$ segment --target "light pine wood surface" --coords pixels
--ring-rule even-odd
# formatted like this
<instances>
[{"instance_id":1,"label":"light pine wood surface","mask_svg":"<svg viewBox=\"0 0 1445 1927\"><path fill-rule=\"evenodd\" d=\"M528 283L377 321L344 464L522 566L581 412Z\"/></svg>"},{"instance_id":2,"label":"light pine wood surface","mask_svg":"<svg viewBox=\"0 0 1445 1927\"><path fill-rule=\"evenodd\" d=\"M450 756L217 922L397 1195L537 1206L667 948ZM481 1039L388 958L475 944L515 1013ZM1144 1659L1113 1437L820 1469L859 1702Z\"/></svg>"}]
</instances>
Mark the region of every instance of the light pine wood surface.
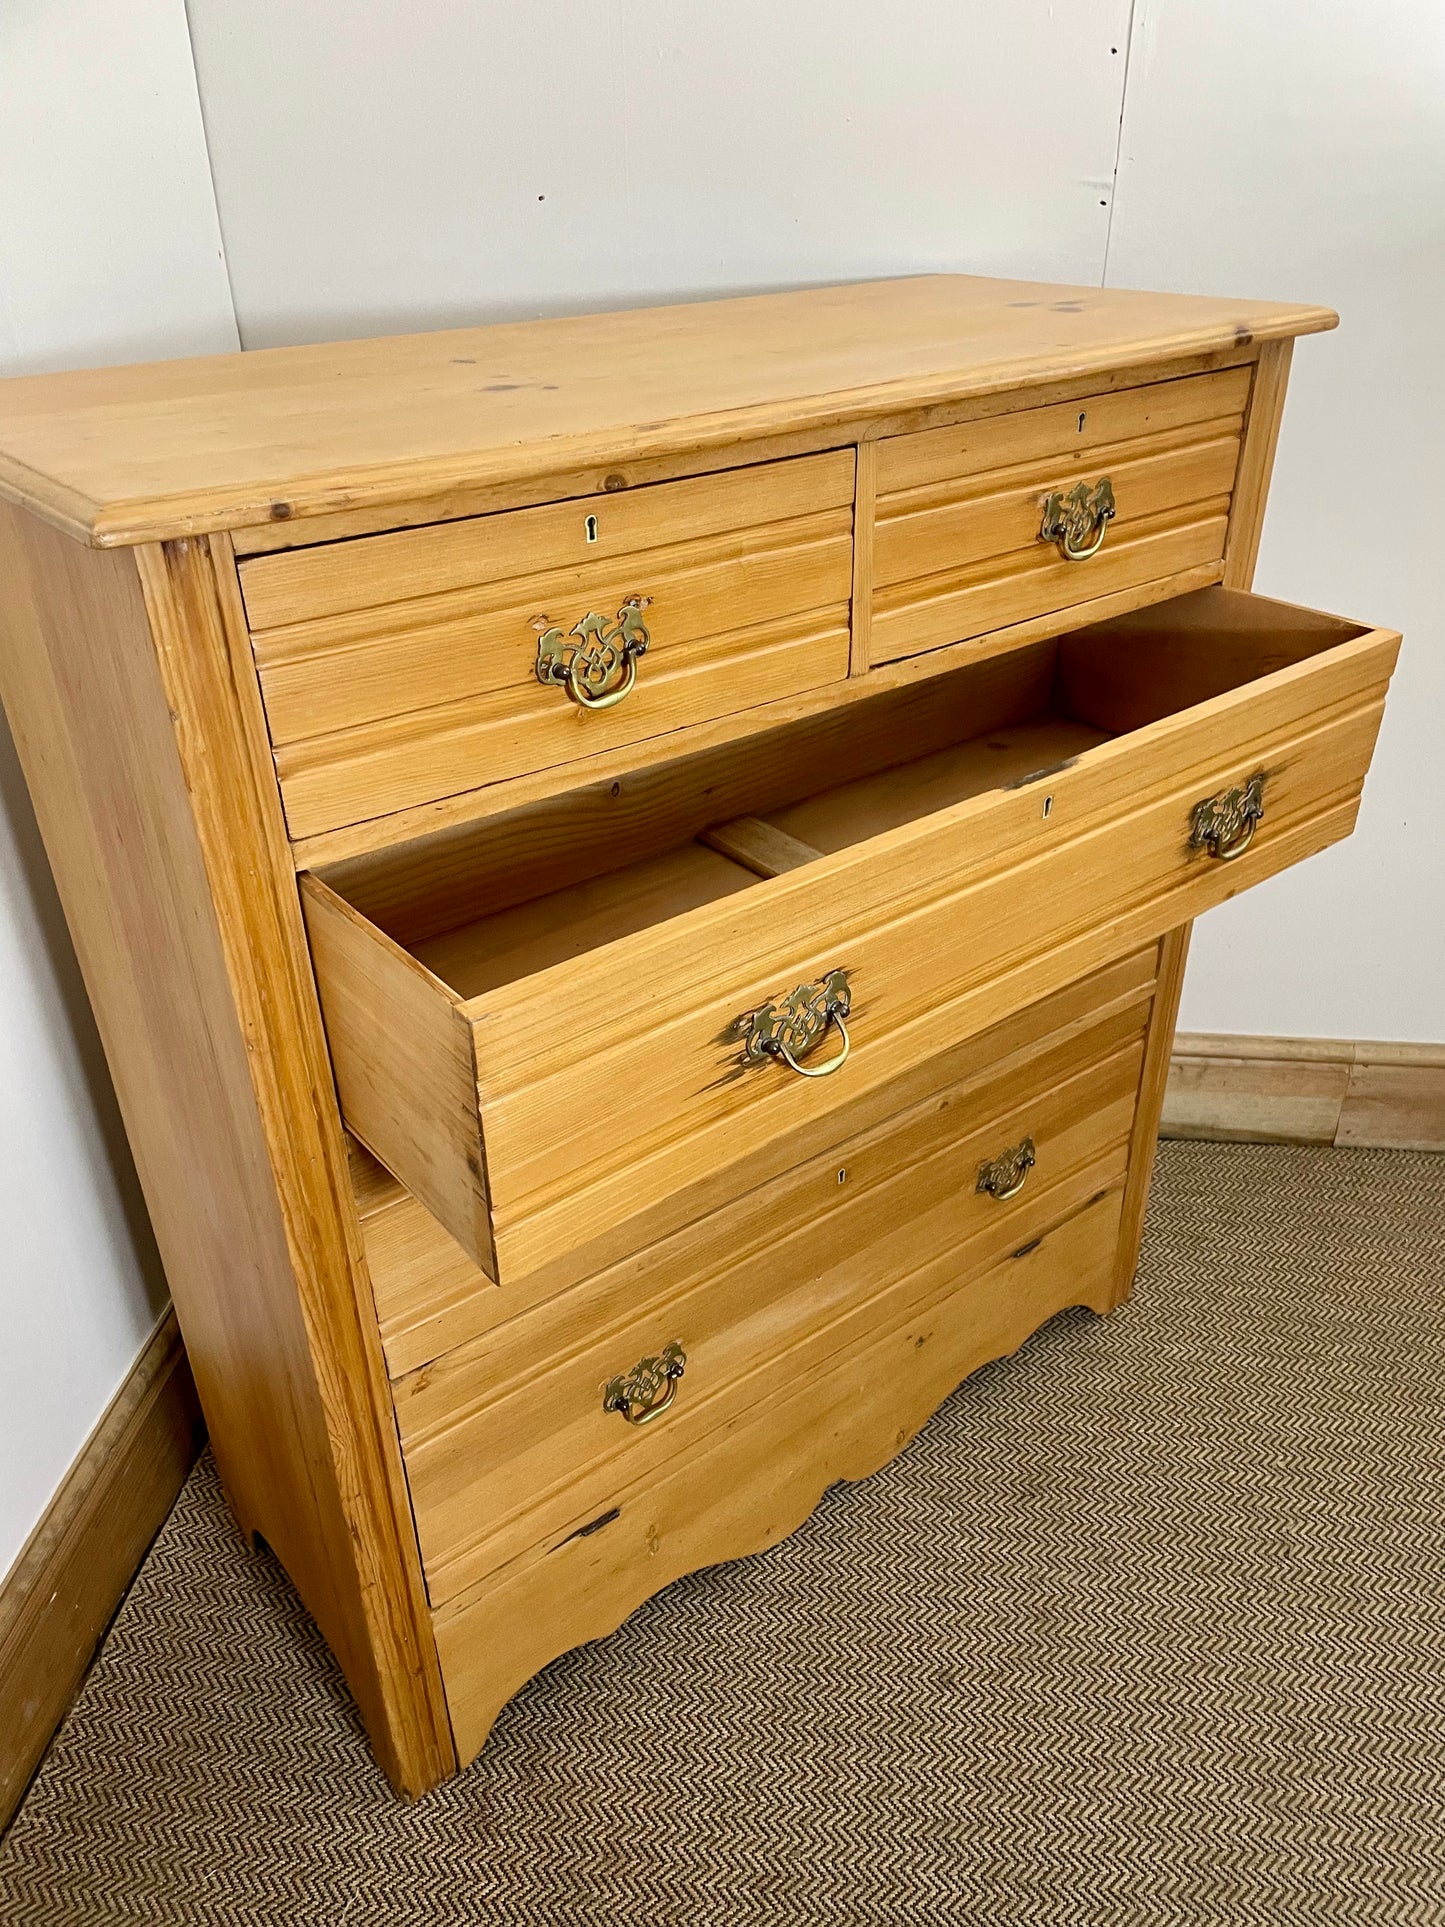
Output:
<instances>
[{"instance_id":1,"label":"light pine wood surface","mask_svg":"<svg viewBox=\"0 0 1445 1927\"><path fill-rule=\"evenodd\" d=\"M889 409L1030 387L1120 365L1239 347L1335 326L1327 308L946 276L930 276L654 309L13 380L0 388L0 490L81 538L109 546L238 528L437 492L702 447L727 448L757 437L852 421Z\"/></svg>"},{"instance_id":2,"label":"light pine wood surface","mask_svg":"<svg viewBox=\"0 0 1445 1927\"><path fill-rule=\"evenodd\" d=\"M1056 1062L1057 1088L1043 1091L1024 1074L997 1082L979 1109L943 1093L865 1141L849 1140L762 1206L761 1238L744 1260L718 1248L701 1276L681 1275L665 1298L602 1330L573 1333L571 1344L530 1345L528 1328L516 1332L509 1375L492 1347L452 1370L423 1370L424 1387L399 1387L397 1409L431 1598L439 1604L509 1557L607 1508L618 1481L690 1450L717 1428L771 1401L884 1314L878 1299L936 1253L952 1252L961 1272L987 1268L1102 1185L1121 1181L1139 1074L1140 1048L1135 1038L1097 1063ZM686 1347L687 1367L666 1422L638 1428L603 1410L596 1389L674 1339ZM980 1165L1028 1137L1038 1157L1018 1197L1001 1204L975 1187Z\"/></svg>"},{"instance_id":3,"label":"light pine wood surface","mask_svg":"<svg viewBox=\"0 0 1445 1927\"><path fill-rule=\"evenodd\" d=\"M245 1531L261 1531L279 1554L344 1666L383 1762L399 1786L417 1791L451 1769L453 1757L432 1643L424 1636L419 1568L376 1338L351 1210L338 1122L317 1096L330 1086L274 782L266 784L228 643L215 552L204 542L141 554L90 551L39 521L0 505L0 668L4 699L100 1031L225 1485Z\"/></svg>"},{"instance_id":4,"label":"light pine wood surface","mask_svg":"<svg viewBox=\"0 0 1445 1927\"><path fill-rule=\"evenodd\" d=\"M1386 630L1248 595L1295 337L1334 325L1326 309L929 276L713 303L0 383L0 612L0 683L93 999L228 1494L242 1528L271 1542L338 1655L384 1769L410 1795L452 1773L523 1678L687 1569L772 1543L839 1477L859 1477L895 1452L957 1381L1069 1303L1110 1310L1132 1281L1161 1110L1182 1088L1171 1044L1191 918L1350 832L1400 638ZM840 966L850 971L849 1058L826 1080L740 1059L734 1019ZM588 714L536 678L537 629L615 613L644 596L650 646L621 702ZM1389 1128L1423 1134L1436 1067L1358 1051L1345 1063L1306 1056L1338 1143ZM1095 556L1067 561L1042 532L1044 497L1108 475L1118 509ZM603 1387L675 1339L689 1354L666 1411L644 1428L603 1407ZM1266 812L1235 861L1197 847L1196 806L1260 776ZM1006 1201L978 1189L980 1167L1032 1139L1034 1165Z\"/></svg>"},{"instance_id":5,"label":"light pine wood surface","mask_svg":"<svg viewBox=\"0 0 1445 1927\"><path fill-rule=\"evenodd\" d=\"M435 1175L450 1163L459 1197L485 1143L491 1233L480 1233L470 1206L442 1219L485 1269L493 1246L502 1284L576 1248L582 1228L605 1228L686 1188L699 1166L785 1144L801 1118L840 1101L837 1087L868 1088L1006 1011L1008 999L1043 995L1102 962L1112 945L1158 937L1210 903L1347 831L1373 745L1398 638L1215 591L1070 641L1057 680L1068 709L1091 729L1121 728L1117 738L995 727L986 740L985 773L925 760L770 815L779 829L826 855L763 883L714 852L693 849L659 896L654 864L575 886L424 945L448 1068L429 1081L465 1089L471 1052L478 1089L477 1120L458 1137L448 1121L402 1139L401 1120L418 1115L403 1059L385 1073L396 1025L367 1025L381 969L407 970L400 948L311 879L306 900L329 933L316 958L345 1111L361 1139L440 1211ZM844 964L854 971L853 1052L846 1077L820 1087L767 1062L740 1069L727 1034L736 1016ZM1270 771L1268 812L1254 845L1240 861L1223 865L1188 847L1192 807L1263 767ZM617 995L620 983L647 983L645 1003ZM412 966L406 988L424 1001L427 979ZM357 1113L348 1092L376 1098Z\"/></svg>"},{"instance_id":6,"label":"light pine wood surface","mask_svg":"<svg viewBox=\"0 0 1445 1927\"><path fill-rule=\"evenodd\" d=\"M809 1119L793 1136L794 1167L770 1180L768 1158L744 1160L701 1174L681 1202L678 1227L670 1230L672 1211L636 1218L628 1227L590 1240L585 1251L586 1286L578 1290L571 1262L538 1270L502 1294L408 1191L354 1147L353 1173L389 1370L397 1381L448 1354L464 1369L472 1340L493 1344L504 1330L521 1331L520 1313L546 1304L557 1327L540 1326L544 1354L574 1345L578 1314L599 1324L615 1322L629 1307L667 1293L670 1279L701 1271L718 1248L743 1253L757 1248L756 1213L769 1184L787 1188L807 1166L828 1171L837 1142L884 1128L892 1117L949 1088L973 1098L998 1079L1035 1063L1041 1088L1057 1052L1070 1053L1083 1033L1097 1031L1101 1055L1140 1033L1154 985L1155 947L1150 945L924 1060L876 1091L850 1097L838 1112Z\"/></svg>"},{"instance_id":7,"label":"light pine wood surface","mask_svg":"<svg viewBox=\"0 0 1445 1927\"><path fill-rule=\"evenodd\" d=\"M957 1383L988 1360L1014 1351L1033 1330L1069 1304L1110 1307L1120 1204L1118 1189L1111 1190L961 1291L957 1263L947 1252L914 1278L908 1305L897 1322L719 1438L708 1452L683 1459L667 1477L622 1490L591 1532L547 1543L439 1611L435 1623L462 1758L481 1748L497 1714L518 1685L570 1645L611 1631L643 1600L673 1578L714 1561L723 1546L734 1556L771 1546L799 1524L837 1478L861 1479L897 1454Z\"/></svg>"}]
</instances>

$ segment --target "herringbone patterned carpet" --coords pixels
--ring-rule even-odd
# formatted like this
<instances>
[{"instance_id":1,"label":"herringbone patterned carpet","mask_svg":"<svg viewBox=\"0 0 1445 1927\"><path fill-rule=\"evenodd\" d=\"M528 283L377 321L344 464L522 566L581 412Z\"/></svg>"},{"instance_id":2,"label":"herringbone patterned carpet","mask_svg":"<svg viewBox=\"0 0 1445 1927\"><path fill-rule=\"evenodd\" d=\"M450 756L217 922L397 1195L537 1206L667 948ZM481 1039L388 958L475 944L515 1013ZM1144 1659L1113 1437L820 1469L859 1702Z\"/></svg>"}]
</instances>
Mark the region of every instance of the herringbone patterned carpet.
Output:
<instances>
[{"instance_id":1,"label":"herringbone patterned carpet","mask_svg":"<svg viewBox=\"0 0 1445 1927\"><path fill-rule=\"evenodd\" d=\"M513 1702L477 1765L416 1808L396 1804L375 1771L329 1657L272 1562L243 1553L203 1460L125 1605L94 1672L0 1853L0 1919L37 1925L312 1923L917 1923L1445 1923L1445 1159L1383 1152L1166 1144L1136 1299L1113 1321L1071 1313L961 1389L896 1463L863 1485L835 1489L803 1530L769 1554L682 1581L605 1642L562 1659Z\"/></svg>"}]
</instances>

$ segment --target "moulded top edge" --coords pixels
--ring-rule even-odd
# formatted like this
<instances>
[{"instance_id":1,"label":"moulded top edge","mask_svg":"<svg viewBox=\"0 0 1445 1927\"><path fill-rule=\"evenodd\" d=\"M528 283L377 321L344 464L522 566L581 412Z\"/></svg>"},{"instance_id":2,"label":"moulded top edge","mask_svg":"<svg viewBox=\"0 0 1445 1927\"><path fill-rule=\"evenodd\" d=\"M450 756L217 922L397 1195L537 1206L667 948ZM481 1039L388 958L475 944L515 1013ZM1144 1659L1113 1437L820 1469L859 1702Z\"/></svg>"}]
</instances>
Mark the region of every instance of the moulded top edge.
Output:
<instances>
[{"instance_id":1,"label":"moulded top edge","mask_svg":"<svg viewBox=\"0 0 1445 1927\"><path fill-rule=\"evenodd\" d=\"M861 421L870 416L1325 330L1338 318L1321 307L938 275L426 333L16 378L0 383L0 494L96 546L123 546L420 499L435 491L526 480L598 463L661 457Z\"/></svg>"}]
</instances>

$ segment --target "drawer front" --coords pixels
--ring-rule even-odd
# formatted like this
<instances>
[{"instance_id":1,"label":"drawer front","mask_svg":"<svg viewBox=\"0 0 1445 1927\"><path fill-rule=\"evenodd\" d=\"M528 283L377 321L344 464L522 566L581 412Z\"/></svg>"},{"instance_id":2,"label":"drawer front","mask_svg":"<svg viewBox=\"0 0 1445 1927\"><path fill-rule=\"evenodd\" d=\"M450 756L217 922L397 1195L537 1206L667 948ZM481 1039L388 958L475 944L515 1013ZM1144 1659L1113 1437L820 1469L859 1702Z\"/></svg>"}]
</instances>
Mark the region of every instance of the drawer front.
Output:
<instances>
[{"instance_id":1,"label":"drawer front","mask_svg":"<svg viewBox=\"0 0 1445 1927\"><path fill-rule=\"evenodd\" d=\"M870 656L874 663L906 656L1221 561L1251 371L1241 367L878 442L874 572ZM1068 496L1079 487L1086 491L1075 526L1051 538L1043 533L1047 500L1059 497L1059 515L1069 516ZM1112 503L1107 521L1093 514Z\"/></svg>"},{"instance_id":2,"label":"drawer front","mask_svg":"<svg viewBox=\"0 0 1445 1927\"><path fill-rule=\"evenodd\" d=\"M447 1598L552 1532L605 1506L610 1490L785 1391L836 1352L897 1313L915 1280L948 1255L961 1281L1029 1241L1099 1190L1122 1181L1142 1064L1142 1010L1134 1007L1133 1029L1100 1060L1095 1033L1074 1039L1050 1060L1033 1059L982 1090L946 1090L802 1167L722 1215L691 1275L662 1272L660 1297L608 1322L609 1281L581 1286L555 1307L522 1317L456 1358L441 1359L395 1387L396 1411L424 1564L433 1601Z\"/></svg>"},{"instance_id":3,"label":"drawer front","mask_svg":"<svg viewBox=\"0 0 1445 1927\"><path fill-rule=\"evenodd\" d=\"M718 1430L695 1452L680 1453L647 1475L616 1487L602 1510L562 1531L435 1611L433 1623L452 1725L463 1762L480 1749L499 1710L526 1680L568 1648L610 1633L646 1598L686 1572L772 1545L803 1521L831 1483L865 1476L894 1456L956 1385L980 1365L1016 1349L1039 1325L1072 1304L1108 1310L1120 1208L1112 1191L959 1290L957 1270L944 1255L896 1317L754 1411L748 1422Z\"/></svg>"},{"instance_id":4,"label":"drawer front","mask_svg":"<svg viewBox=\"0 0 1445 1927\"><path fill-rule=\"evenodd\" d=\"M854 456L849 450L407 532L254 558L239 569L290 833L305 836L625 744L842 679L848 670ZM556 680L538 681L539 661Z\"/></svg>"},{"instance_id":5,"label":"drawer front","mask_svg":"<svg viewBox=\"0 0 1445 1927\"><path fill-rule=\"evenodd\" d=\"M767 1176L786 1168L798 1134L1029 1004L1343 836L1352 828L1399 638L1220 591L1060 641L1050 672L1053 688L1079 691L1063 739L1080 744L1032 773L829 851L826 798L774 813L776 823L811 861L462 999L316 880L307 879L308 920L344 1115L355 1132L505 1288L656 1209L713 1174L754 1159ZM753 1050L768 1011L801 1003L827 1032L800 1075L781 1054ZM1212 798L1242 806L1264 782L1263 819L1210 838L1194 833Z\"/></svg>"},{"instance_id":6,"label":"drawer front","mask_svg":"<svg viewBox=\"0 0 1445 1927\"><path fill-rule=\"evenodd\" d=\"M577 960L475 999L475 1038L499 1275L522 1275L576 1243L577 1226L627 1216L689 1181L696 1171L780 1143L808 1120L1097 966L1121 947L1156 936L1350 832L1378 727L1392 651L1351 644L1302 668L1096 748L1039 784L977 798ZM739 1016L842 968L849 970L851 1056L837 1076L804 1079L772 1059L746 1063L729 1034ZM1267 812L1247 852L1230 862L1190 846L1191 824L1201 801L1242 786L1261 768L1269 772ZM558 1012L588 1010L586 1029L558 1025ZM647 1000L618 998L618 983L646 985Z\"/></svg>"},{"instance_id":7,"label":"drawer front","mask_svg":"<svg viewBox=\"0 0 1445 1927\"><path fill-rule=\"evenodd\" d=\"M501 1292L428 1209L352 1141L353 1183L389 1377L406 1383L401 1398L431 1387L458 1411L477 1398L477 1372L493 1388L530 1370L533 1340L524 1355L509 1351L520 1315L539 1308L531 1326L545 1355L573 1348L578 1304L599 1330L616 1324L687 1277L701 1274L718 1247L740 1256L769 1242L758 1218L759 1187L769 1175L725 1166L706 1174L644 1226L633 1220ZM772 1183L786 1187L809 1161L925 1102L952 1090L973 1116L993 1115L1001 1104L990 1092L1004 1078L1048 1090L1083 1062L1100 1060L1141 1035L1154 991L1158 946L1150 944L920 1064L914 1071L821 1117L788 1139L789 1171Z\"/></svg>"}]
</instances>

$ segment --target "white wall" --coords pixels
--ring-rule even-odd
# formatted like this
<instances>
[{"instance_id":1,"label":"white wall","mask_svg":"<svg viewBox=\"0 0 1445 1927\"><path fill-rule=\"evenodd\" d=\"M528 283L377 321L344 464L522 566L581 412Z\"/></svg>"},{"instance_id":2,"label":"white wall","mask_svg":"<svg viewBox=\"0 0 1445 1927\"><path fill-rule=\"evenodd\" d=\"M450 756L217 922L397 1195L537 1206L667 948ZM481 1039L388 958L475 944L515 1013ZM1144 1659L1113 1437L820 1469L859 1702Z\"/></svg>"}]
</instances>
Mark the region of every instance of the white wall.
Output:
<instances>
[{"instance_id":1,"label":"white wall","mask_svg":"<svg viewBox=\"0 0 1445 1927\"><path fill-rule=\"evenodd\" d=\"M6 0L0 11L0 373L233 348L236 342L181 0ZM96 1036L8 733L0 722L0 1322L0 1572L6 1570L132 1362L164 1303L164 1288Z\"/></svg>"},{"instance_id":2,"label":"white wall","mask_svg":"<svg viewBox=\"0 0 1445 1927\"><path fill-rule=\"evenodd\" d=\"M1300 345L1258 581L1262 590L1408 628L1409 641L1356 839L1214 914L1198 930L1182 1016L1188 1028L1420 1040L1445 1038L1445 884L1436 828L1445 818L1445 761L1434 747L1445 697L1442 613L1434 595L1445 363L1435 339L1445 284L1445 10L1431 0L1134 0L1103 0L1071 6L935 0L750 0L722 8L703 0L478 0L473 4L190 0L198 68L240 325L249 345L811 280L943 268L1324 301L1343 311L1341 333ZM1128 58L1118 193L1112 187Z\"/></svg>"},{"instance_id":3,"label":"white wall","mask_svg":"<svg viewBox=\"0 0 1445 1927\"><path fill-rule=\"evenodd\" d=\"M1184 1019L1193 1028L1445 1040L1441 614L1426 579L1437 568L1445 397L1434 329L1445 300L1445 14L1437 0L1133 0L891 0L528 0L189 0L201 106L242 337L248 346L929 268L1324 300L1343 310L1342 332L1301 344L1261 563L1260 588L1409 628L1409 642L1357 839L1214 914L1199 927ZM9 0L0 17L0 364L11 370L235 345L181 0ZM148 1329L158 1298L127 1227L128 1167L27 812L0 742L0 772L14 821L0 840L0 1212L11 1227L0 1284L0 1568L24 1536Z\"/></svg>"},{"instance_id":4,"label":"white wall","mask_svg":"<svg viewBox=\"0 0 1445 1927\"><path fill-rule=\"evenodd\" d=\"M1061 8L1039 0L787 0L366 0L190 0L196 59L238 317L247 346L642 302L648 299L942 268L1099 281L1117 141L1129 0L1091 0Z\"/></svg>"},{"instance_id":5,"label":"white wall","mask_svg":"<svg viewBox=\"0 0 1445 1927\"><path fill-rule=\"evenodd\" d=\"M1256 584L1269 593L1403 629L1407 637L1355 837L1212 913L1196 927L1180 1020L1185 1029L1445 1041L1445 449L1445 4L1430 0L1137 0L1108 274L1110 284L1319 300L1341 311L1339 331L1298 343Z\"/></svg>"}]
</instances>

